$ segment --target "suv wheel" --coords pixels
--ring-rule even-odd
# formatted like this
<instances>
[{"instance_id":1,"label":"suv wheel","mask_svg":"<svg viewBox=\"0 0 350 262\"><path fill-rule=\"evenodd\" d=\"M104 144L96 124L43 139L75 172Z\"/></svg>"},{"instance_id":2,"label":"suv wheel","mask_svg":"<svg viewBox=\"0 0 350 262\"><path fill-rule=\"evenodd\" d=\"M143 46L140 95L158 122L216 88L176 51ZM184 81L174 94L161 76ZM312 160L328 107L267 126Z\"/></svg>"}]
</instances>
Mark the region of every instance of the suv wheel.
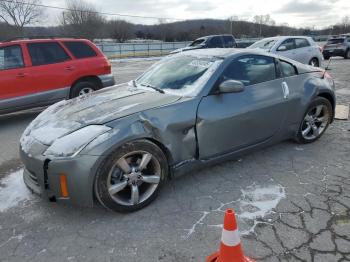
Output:
<instances>
[{"instance_id":1,"label":"suv wheel","mask_svg":"<svg viewBox=\"0 0 350 262\"><path fill-rule=\"evenodd\" d=\"M319 67L319 62L317 58L312 58L309 63L309 65L313 66L314 67Z\"/></svg>"},{"instance_id":2,"label":"suv wheel","mask_svg":"<svg viewBox=\"0 0 350 262\"><path fill-rule=\"evenodd\" d=\"M350 49L348 49L345 54L344 58L346 59L350 59Z\"/></svg>"},{"instance_id":3,"label":"suv wheel","mask_svg":"<svg viewBox=\"0 0 350 262\"><path fill-rule=\"evenodd\" d=\"M73 98L91 93L94 91L96 91L98 88L95 83L88 81L82 81L77 83L72 87L70 95L70 98Z\"/></svg>"},{"instance_id":4,"label":"suv wheel","mask_svg":"<svg viewBox=\"0 0 350 262\"><path fill-rule=\"evenodd\" d=\"M297 135L296 140L300 143L311 143L315 141L320 138L328 127L331 121L332 117L332 106L328 100L322 97L318 97L312 101L309 106L300 125Z\"/></svg>"},{"instance_id":5,"label":"suv wheel","mask_svg":"<svg viewBox=\"0 0 350 262\"><path fill-rule=\"evenodd\" d=\"M167 159L161 149L153 143L147 140L140 140L127 143L109 155L106 160L102 163L97 172L95 183L95 194L100 203L104 206L112 210L122 212L129 212L138 210L144 207L153 201L156 197L168 174L168 164Z\"/></svg>"}]
</instances>

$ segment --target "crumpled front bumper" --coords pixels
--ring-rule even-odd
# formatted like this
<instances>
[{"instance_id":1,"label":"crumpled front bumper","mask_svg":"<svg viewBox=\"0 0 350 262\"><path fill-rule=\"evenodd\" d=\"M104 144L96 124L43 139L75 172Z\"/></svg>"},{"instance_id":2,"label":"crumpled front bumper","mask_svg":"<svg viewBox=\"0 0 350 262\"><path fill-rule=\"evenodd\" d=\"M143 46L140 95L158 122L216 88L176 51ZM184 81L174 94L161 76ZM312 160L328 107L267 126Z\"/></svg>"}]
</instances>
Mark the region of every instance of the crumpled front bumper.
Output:
<instances>
[{"instance_id":1,"label":"crumpled front bumper","mask_svg":"<svg viewBox=\"0 0 350 262\"><path fill-rule=\"evenodd\" d=\"M69 204L80 206L93 206L94 200L93 186L94 184L94 177L99 161L100 156L80 155L74 158L56 159L49 159L41 154L33 157L30 153L26 153L20 148L20 157L25 167L23 175L24 181L27 186L32 192L37 194L52 201L63 202ZM62 175L66 176L68 191L68 197L63 197L61 191L60 176ZM44 151L45 146L42 146Z\"/></svg>"}]
</instances>

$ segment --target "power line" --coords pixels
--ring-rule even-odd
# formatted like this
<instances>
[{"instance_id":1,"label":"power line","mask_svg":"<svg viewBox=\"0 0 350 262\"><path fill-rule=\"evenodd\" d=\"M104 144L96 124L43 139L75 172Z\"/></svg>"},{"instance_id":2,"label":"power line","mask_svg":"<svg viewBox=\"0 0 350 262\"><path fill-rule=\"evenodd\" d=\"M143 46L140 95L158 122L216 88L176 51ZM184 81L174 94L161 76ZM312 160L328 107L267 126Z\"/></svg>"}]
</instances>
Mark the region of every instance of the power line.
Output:
<instances>
[{"instance_id":1,"label":"power line","mask_svg":"<svg viewBox=\"0 0 350 262\"><path fill-rule=\"evenodd\" d=\"M182 21L182 19L166 17L145 16L137 15L133 15L117 13L100 12L96 11L82 10L76 9L72 9L65 7L54 6L41 4L31 3L26 2L22 1L6 0L0 0L0 2L14 3L26 5L39 7L53 9L67 11L76 11L88 13L104 15L111 16L128 17L135 18L154 19L158 19L156 20L162 19L167 20Z\"/></svg>"}]
</instances>

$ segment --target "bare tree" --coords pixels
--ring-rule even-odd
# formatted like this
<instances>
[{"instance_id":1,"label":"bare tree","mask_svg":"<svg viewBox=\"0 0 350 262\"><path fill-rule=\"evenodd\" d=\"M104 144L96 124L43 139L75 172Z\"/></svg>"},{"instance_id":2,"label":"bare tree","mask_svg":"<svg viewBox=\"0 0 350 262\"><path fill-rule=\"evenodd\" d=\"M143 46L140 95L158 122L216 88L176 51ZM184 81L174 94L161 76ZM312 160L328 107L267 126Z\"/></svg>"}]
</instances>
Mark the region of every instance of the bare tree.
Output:
<instances>
[{"instance_id":1,"label":"bare tree","mask_svg":"<svg viewBox=\"0 0 350 262\"><path fill-rule=\"evenodd\" d=\"M105 22L104 16L100 15L94 5L88 3L82 0L67 0L67 8L70 10L62 12L61 23L66 29L67 32L76 36L92 39L98 37L101 33L100 29L101 29Z\"/></svg>"},{"instance_id":2,"label":"bare tree","mask_svg":"<svg viewBox=\"0 0 350 262\"><path fill-rule=\"evenodd\" d=\"M275 25L275 21L271 18L271 16L267 14L268 15L255 15L252 21L258 25L258 35L260 38L263 34L263 26L266 25L273 26Z\"/></svg>"},{"instance_id":3,"label":"bare tree","mask_svg":"<svg viewBox=\"0 0 350 262\"><path fill-rule=\"evenodd\" d=\"M123 20L113 20L108 23L109 30L109 34L112 39L114 39L119 42L124 42L128 40L134 36L133 31L133 25Z\"/></svg>"},{"instance_id":4,"label":"bare tree","mask_svg":"<svg viewBox=\"0 0 350 262\"><path fill-rule=\"evenodd\" d=\"M38 5L42 2L39 0L26 0L25 2L17 0L11 1L0 1L0 19L9 25L13 25L21 29L26 25L34 23L38 21L42 14L42 8Z\"/></svg>"}]
</instances>

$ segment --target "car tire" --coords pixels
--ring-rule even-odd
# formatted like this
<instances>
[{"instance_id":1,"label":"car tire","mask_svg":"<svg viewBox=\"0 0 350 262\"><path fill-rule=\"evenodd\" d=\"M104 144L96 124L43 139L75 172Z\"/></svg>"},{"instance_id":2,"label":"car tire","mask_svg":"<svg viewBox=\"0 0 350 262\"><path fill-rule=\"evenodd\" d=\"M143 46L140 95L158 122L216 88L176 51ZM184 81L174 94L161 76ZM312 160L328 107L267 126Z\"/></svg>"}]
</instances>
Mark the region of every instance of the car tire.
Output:
<instances>
[{"instance_id":1,"label":"car tire","mask_svg":"<svg viewBox=\"0 0 350 262\"><path fill-rule=\"evenodd\" d=\"M309 61L309 65L316 67L319 67L319 60L317 58L313 58Z\"/></svg>"},{"instance_id":2,"label":"car tire","mask_svg":"<svg viewBox=\"0 0 350 262\"><path fill-rule=\"evenodd\" d=\"M71 88L70 97L70 98L74 98L79 96L88 94L99 89L99 86L95 83L91 81L81 81L77 83Z\"/></svg>"},{"instance_id":3,"label":"car tire","mask_svg":"<svg viewBox=\"0 0 350 262\"><path fill-rule=\"evenodd\" d=\"M330 58L329 56L324 55L324 59L327 60L331 59Z\"/></svg>"},{"instance_id":4,"label":"car tire","mask_svg":"<svg viewBox=\"0 0 350 262\"><path fill-rule=\"evenodd\" d=\"M350 59L350 49L348 49L345 54L344 58L346 59Z\"/></svg>"},{"instance_id":5,"label":"car tire","mask_svg":"<svg viewBox=\"0 0 350 262\"><path fill-rule=\"evenodd\" d=\"M304 144L311 143L317 140L321 137L328 127L333 117L333 112L331 103L326 99L322 97L317 97L311 102L306 111L300 124L298 132L296 136L296 142Z\"/></svg>"},{"instance_id":6,"label":"car tire","mask_svg":"<svg viewBox=\"0 0 350 262\"><path fill-rule=\"evenodd\" d=\"M98 169L96 176L94 189L96 197L103 206L111 210L119 212L132 212L143 208L152 202L157 196L168 175L169 168L167 159L162 150L155 144L147 140L136 140L138 141L129 142L114 151L103 161ZM149 160L144 161L144 158ZM130 171L125 171L127 169Z\"/></svg>"}]
</instances>

